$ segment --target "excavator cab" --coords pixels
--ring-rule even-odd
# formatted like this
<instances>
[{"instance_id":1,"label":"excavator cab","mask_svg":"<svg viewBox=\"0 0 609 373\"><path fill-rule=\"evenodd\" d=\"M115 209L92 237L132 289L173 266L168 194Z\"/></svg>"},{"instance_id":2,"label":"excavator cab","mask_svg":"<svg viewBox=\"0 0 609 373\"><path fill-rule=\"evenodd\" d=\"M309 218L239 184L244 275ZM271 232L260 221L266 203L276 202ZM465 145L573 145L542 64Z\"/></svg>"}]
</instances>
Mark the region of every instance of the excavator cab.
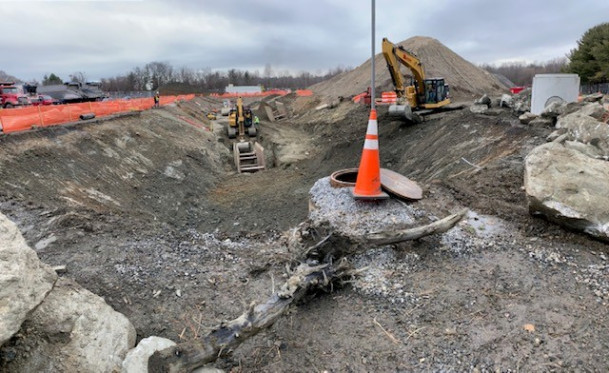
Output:
<instances>
[{"instance_id":1,"label":"excavator cab","mask_svg":"<svg viewBox=\"0 0 609 373\"><path fill-rule=\"evenodd\" d=\"M428 104L436 103L443 100L445 97L444 82L444 78L434 78L432 79L424 79L424 95L418 99L421 103Z\"/></svg>"},{"instance_id":2,"label":"excavator cab","mask_svg":"<svg viewBox=\"0 0 609 373\"><path fill-rule=\"evenodd\" d=\"M420 106L426 109L431 109L441 107L450 103L450 101L448 98L448 87L445 83L444 78L432 78L423 80L424 88L424 94L419 96L419 102L423 104Z\"/></svg>"}]
</instances>

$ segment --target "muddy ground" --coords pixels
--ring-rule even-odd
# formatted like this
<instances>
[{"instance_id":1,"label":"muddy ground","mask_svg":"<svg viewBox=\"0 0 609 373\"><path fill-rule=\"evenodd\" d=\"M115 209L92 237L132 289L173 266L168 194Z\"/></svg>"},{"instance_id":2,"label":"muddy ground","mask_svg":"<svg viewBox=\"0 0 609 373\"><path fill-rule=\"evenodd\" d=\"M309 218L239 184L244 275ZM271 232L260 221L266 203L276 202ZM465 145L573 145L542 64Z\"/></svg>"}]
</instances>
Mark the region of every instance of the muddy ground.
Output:
<instances>
[{"instance_id":1,"label":"muddy ground","mask_svg":"<svg viewBox=\"0 0 609 373\"><path fill-rule=\"evenodd\" d=\"M265 332L244 343L228 357L218 360L215 366L233 372L283 372L536 371L600 372L609 370L609 326L607 322L609 290L608 246L529 215L523 188L523 159L534 146L544 143L550 129L522 126L508 110L496 116L477 116L466 110L437 114L414 126L389 119L380 107L379 122L382 166L399 172L420 183L426 198L416 204L437 218L466 207L472 211L451 233L375 250L349 259L363 271L361 277L302 303ZM18 224L28 242L46 264L68 266L66 275L103 298L132 321L140 339L154 334L177 341L197 338L219 322L238 316L250 302L264 299L282 279L292 254L287 246L294 228L307 219L309 189L317 180L338 169L358 166L369 111L346 101L333 110L310 111L318 102L293 101L296 117L275 123L263 121L260 134L271 169L253 174L236 174L222 129L223 118L211 123L200 113L208 101L196 101L108 120L0 137L0 210ZM15 372L32 339L25 332L0 349L0 370Z\"/></svg>"}]
</instances>

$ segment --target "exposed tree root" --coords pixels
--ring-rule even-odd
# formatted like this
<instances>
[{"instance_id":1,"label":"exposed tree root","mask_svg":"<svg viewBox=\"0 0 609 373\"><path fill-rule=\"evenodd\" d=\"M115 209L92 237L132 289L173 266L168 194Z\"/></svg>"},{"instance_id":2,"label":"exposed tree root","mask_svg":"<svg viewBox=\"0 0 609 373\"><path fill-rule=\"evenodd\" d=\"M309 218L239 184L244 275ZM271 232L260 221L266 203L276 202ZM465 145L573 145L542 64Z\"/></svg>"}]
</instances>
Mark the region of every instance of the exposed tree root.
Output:
<instances>
[{"instance_id":1,"label":"exposed tree root","mask_svg":"<svg viewBox=\"0 0 609 373\"><path fill-rule=\"evenodd\" d=\"M345 259L335 264L327 264L313 267L306 264L298 266L284 285L268 299L263 303L258 304L252 303L247 311L234 320L221 324L207 335L199 340L183 343L157 352L149 358L149 372L188 372L207 363L214 361L219 357L228 353L248 338L269 327L282 315L287 311L290 305L296 302L313 289L328 288L333 282L350 276L350 267Z\"/></svg>"},{"instance_id":2,"label":"exposed tree root","mask_svg":"<svg viewBox=\"0 0 609 373\"><path fill-rule=\"evenodd\" d=\"M292 272L290 277L284 285L264 302L258 304L252 303L247 311L234 320L222 323L208 334L199 340L183 343L157 352L150 357L148 364L150 372L189 372L196 368L211 362L231 351L248 338L269 327L295 303L311 290L330 287L334 282L355 274L347 262L344 256L365 250L371 246L387 245L416 239L433 234L445 232L453 227L465 216L467 208L457 213L427 225L398 231L379 232L360 237L346 237L329 234L312 247L304 251L302 257L303 262L310 256L322 256L327 264L312 266L302 263ZM340 261L332 263L331 257L341 257Z\"/></svg>"}]
</instances>

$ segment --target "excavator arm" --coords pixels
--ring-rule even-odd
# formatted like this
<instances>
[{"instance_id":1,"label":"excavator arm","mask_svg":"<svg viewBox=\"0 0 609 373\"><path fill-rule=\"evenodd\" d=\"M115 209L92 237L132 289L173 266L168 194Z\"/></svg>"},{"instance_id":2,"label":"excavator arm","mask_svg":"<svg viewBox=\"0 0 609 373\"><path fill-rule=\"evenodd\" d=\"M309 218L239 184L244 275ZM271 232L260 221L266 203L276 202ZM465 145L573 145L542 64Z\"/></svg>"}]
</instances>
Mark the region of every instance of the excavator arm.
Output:
<instances>
[{"instance_id":1,"label":"excavator arm","mask_svg":"<svg viewBox=\"0 0 609 373\"><path fill-rule=\"evenodd\" d=\"M425 75L421 60L412 53L408 51L401 46L395 45L386 38L383 38L382 47L382 52L385 59L398 97L407 97L411 102L411 106L416 107L416 101L412 102L411 99L407 93L407 88L404 83L404 79L400 71L400 64L406 66L411 72L416 81L416 89L418 95L425 95L425 90L424 83Z\"/></svg>"}]
</instances>

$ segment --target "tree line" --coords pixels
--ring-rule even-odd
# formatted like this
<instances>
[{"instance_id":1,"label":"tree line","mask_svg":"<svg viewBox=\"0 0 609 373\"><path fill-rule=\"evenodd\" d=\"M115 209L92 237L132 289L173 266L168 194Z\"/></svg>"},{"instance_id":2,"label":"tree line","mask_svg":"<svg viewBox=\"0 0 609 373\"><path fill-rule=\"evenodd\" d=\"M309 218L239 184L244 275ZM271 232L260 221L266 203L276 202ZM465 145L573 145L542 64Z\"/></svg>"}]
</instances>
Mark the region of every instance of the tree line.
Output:
<instances>
[{"instance_id":1,"label":"tree line","mask_svg":"<svg viewBox=\"0 0 609 373\"><path fill-rule=\"evenodd\" d=\"M309 72L291 73L287 70L275 72L270 64L266 65L262 74L258 70L251 72L246 70L230 69L226 71L214 71L210 68L196 69L185 67L176 68L168 63L155 61L134 69L126 74L101 79L103 90L109 92L125 92L159 90L164 94L213 93L223 93L229 84L240 86L261 86L265 88L294 89L303 89L309 86L350 70L352 68L339 66L324 73L314 74ZM49 85L58 84L63 84L64 80L56 74L52 73L44 76L41 83L33 82L33 84ZM80 72L75 72L65 81L85 83L87 79L86 73Z\"/></svg>"},{"instance_id":2,"label":"tree line","mask_svg":"<svg viewBox=\"0 0 609 373\"><path fill-rule=\"evenodd\" d=\"M574 73L579 75L582 84L589 85L597 85L609 83L609 23L604 23L593 27L586 31L581 39L577 41L577 47L571 50L566 57L554 59L544 63L532 63L528 64L523 62L507 63L499 66L489 65L482 65L481 67L492 73L503 75L517 86L531 86L534 74L561 73Z\"/></svg>"},{"instance_id":3,"label":"tree line","mask_svg":"<svg viewBox=\"0 0 609 373\"><path fill-rule=\"evenodd\" d=\"M480 67L494 74L502 75L516 86L529 86L532 84L533 78L536 74L542 74L559 73L564 72L568 62L567 58L558 58L542 63L538 62L534 63L516 62L505 63L498 66L486 64L481 65Z\"/></svg>"},{"instance_id":4,"label":"tree line","mask_svg":"<svg viewBox=\"0 0 609 373\"><path fill-rule=\"evenodd\" d=\"M101 80L105 91L130 91L161 90L165 94L206 93L223 93L229 84L240 86L261 86L265 88L302 89L349 70L351 68L337 67L323 74L312 74L308 72L301 72L295 75L287 71L275 73L270 64L266 65L263 72L231 69L225 72L221 71L214 71L210 68L196 69L185 67L176 68L166 62L151 62L142 67L137 67L127 74Z\"/></svg>"}]
</instances>

